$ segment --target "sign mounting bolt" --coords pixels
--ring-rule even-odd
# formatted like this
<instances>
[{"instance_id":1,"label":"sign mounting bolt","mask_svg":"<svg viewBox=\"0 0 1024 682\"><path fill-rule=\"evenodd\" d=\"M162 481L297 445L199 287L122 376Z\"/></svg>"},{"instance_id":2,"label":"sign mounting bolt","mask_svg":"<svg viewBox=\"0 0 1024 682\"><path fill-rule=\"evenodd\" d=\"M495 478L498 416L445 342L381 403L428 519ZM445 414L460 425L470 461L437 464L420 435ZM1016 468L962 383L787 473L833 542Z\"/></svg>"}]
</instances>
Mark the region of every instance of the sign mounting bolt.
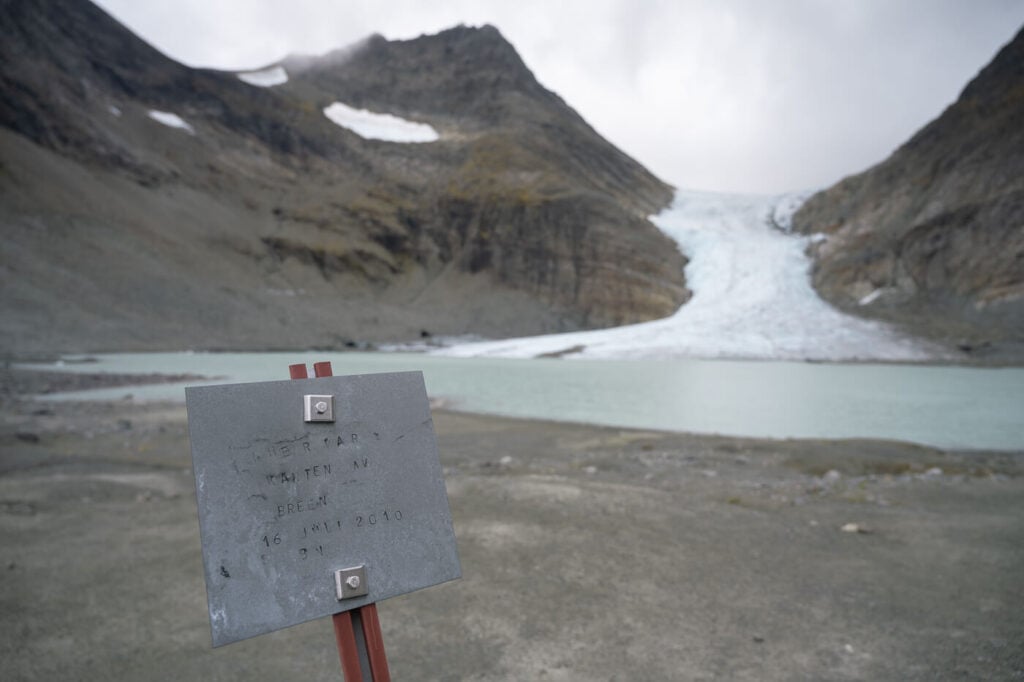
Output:
<instances>
[{"instance_id":1,"label":"sign mounting bolt","mask_svg":"<svg viewBox=\"0 0 1024 682\"><path fill-rule=\"evenodd\" d=\"M335 583L338 601L368 595L368 586L365 566L356 566L350 568L342 569L335 571Z\"/></svg>"},{"instance_id":2,"label":"sign mounting bolt","mask_svg":"<svg viewBox=\"0 0 1024 682\"><path fill-rule=\"evenodd\" d=\"M304 422L334 422L334 395L303 395L304 415Z\"/></svg>"}]
</instances>

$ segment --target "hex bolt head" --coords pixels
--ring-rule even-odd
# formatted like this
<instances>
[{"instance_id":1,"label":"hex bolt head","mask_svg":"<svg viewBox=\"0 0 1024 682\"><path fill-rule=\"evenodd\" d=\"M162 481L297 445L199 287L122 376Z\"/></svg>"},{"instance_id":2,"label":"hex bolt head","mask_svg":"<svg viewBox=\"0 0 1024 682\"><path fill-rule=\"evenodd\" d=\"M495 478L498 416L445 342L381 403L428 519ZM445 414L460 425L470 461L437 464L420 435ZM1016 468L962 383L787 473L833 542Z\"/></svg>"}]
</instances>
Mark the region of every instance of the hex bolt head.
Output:
<instances>
[{"instance_id":1,"label":"hex bolt head","mask_svg":"<svg viewBox=\"0 0 1024 682\"><path fill-rule=\"evenodd\" d=\"M336 593L338 601L366 596L368 593L368 584L365 571L366 571L366 566L355 566L353 567L336 570L334 576L334 584L336 589Z\"/></svg>"},{"instance_id":2,"label":"hex bolt head","mask_svg":"<svg viewBox=\"0 0 1024 682\"><path fill-rule=\"evenodd\" d=\"M334 395L303 395L303 418L305 422L334 422Z\"/></svg>"}]
</instances>

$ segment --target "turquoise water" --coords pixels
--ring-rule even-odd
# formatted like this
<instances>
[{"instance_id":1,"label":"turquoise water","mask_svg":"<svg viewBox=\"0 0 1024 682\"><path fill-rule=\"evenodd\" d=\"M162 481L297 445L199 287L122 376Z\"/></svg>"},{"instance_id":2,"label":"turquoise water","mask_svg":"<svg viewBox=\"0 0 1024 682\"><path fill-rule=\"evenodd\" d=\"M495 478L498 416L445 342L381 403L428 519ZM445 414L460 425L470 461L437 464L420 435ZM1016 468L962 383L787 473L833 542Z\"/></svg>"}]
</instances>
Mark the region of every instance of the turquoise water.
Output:
<instances>
[{"instance_id":1,"label":"turquoise water","mask_svg":"<svg viewBox=\"0 0 1024 682\"><path fill-rule=\"evenodd\" d=\"M336 375L413 370L423 370L430 396L447 399L453 407L471 412L620 426L773 438L887 438L951 448L1024 450L1024 368L987 369L943 366L809 363L772 361L686 360L594 360L449 358L407 353L153 353L99 355L98 362L46 367L75 371L190 373L219 378L209 384L288 379L288 364L330 360ZM183 384L109 389L87 392L96 399L118 399L129 393L137 400L184 400Z\"/></svg>"}]
</instances>

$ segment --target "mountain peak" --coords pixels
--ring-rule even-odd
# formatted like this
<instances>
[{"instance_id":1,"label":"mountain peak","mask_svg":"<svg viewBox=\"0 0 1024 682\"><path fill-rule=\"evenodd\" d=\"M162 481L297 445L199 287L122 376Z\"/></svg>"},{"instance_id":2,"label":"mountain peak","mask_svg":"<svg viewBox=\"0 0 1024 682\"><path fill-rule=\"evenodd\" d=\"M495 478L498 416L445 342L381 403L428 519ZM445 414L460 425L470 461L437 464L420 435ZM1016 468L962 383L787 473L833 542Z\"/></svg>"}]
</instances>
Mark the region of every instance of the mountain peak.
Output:
<instances>
[{"instance_id":1,"label":"mountain peak","mask_svg":"<svg viewBox=\"0 0 1024 682\"><path fill-rule=\"evenodd\" d=\"M996 99L1001 100L1012 97L1020 97L1022 93L1001 87L1008 83L1024 84L1024 28L1022 28L1011 41L1000 50L991 62L982 69L979 73L965 88L960 97L963 101Z\"/></svg>"},{"instance_id":2,"label":"mountain peak","mask_svg":"<svg viewBox=\"0 0 1024 682\"><path fill-rule=\"evenodd\" d=\"M475 120L478 125L488 126L509 118L511 97L524 97L549 104L565 106L558 97L541 86L510 43L492 26L472 27L461 25L440 32L406 40L387 40L378 34L318 57L290 57L282 63L296 79L289 87L308 98L339 99L353 106L414 116L455 117Z\"/></svg>"}]
</instances>

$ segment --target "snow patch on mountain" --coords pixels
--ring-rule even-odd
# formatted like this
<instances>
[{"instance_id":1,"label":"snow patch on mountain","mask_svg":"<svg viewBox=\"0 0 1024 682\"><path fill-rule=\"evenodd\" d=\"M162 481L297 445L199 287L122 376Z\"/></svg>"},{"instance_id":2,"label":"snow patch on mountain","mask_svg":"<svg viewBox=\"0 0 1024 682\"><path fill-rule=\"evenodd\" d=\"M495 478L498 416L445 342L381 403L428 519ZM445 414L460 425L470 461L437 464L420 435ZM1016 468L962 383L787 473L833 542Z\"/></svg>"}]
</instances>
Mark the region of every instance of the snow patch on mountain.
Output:
<instances>
[{"instance_id":1,"label":"snow patch on mountain","mask_svg":"<svg viewBox=\"0 0 1024 682\"><path fill-rule=\"evenodd\" d=\"M150 110L147 115L154 120L166 126L184 130L191 134L195 134L193 127L179 116L173 113L155 110Z\"/></svg>"},{"instance_id":2,"label":"snow patch on mountain","mask_svg":"<svg viewBox=\"0 0 1024 682\"><path fill-rule=\"evenodd\" d=\"M785 233L785 225L800 203L791 196L762 197L679 191L672 207L652 220L675 241L690 260L684 273L695 295L672 316L651 322L609 329L454 345L433 352L454 356L533 357L545 355L588 358L674 358L683 357L812 360L866 360L921 361L938 357L939 350L903 335L888 325L843 314L822 300L811 287L810 262L805 250L810 238Z\"/></svg>"},{"instance_id":3,"label":"snow patch on mountain","mask_svg":"<svg viewBox=\"0 0 1024 682\"><path fill-rule=\"evenodd\" d=\"M324 109L325 116L333 122L352 131L365 138L406 143L424 143L439 140L439 135L431 125L406 120L390 114L381 114L362 109L355 109L339 102L335 102Z\"/></svg>"},{"instance_id":4,"label":"snow patch on mountain","mask_svg":"<svg viewBox=\"0 0 1024 682\"><path fill-rule=\"evenodd\" d=\"M285 83L289 80L287 72L282 66L278 65L257 71L238 73L237 77L241 80L252 85L260 87L271 87Z\"/></svg>"}]
</instances>

